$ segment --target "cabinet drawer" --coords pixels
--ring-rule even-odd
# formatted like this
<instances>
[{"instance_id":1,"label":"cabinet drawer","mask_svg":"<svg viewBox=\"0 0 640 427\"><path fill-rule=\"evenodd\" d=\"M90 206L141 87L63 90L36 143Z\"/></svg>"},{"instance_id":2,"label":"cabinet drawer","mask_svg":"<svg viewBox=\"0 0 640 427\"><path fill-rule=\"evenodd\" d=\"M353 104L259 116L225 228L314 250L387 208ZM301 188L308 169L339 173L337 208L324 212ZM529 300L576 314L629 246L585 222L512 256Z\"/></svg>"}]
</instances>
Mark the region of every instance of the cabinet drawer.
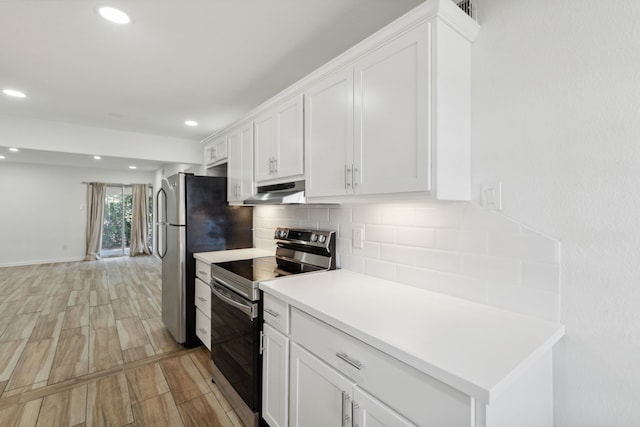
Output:
<instances>
[{"instance_id":1,"label":"cabinet drawer","mask_svg":"<svg viewBox=\"0 0 640 427\"><path fill-rule=\"evenodd\" d=\"M211 321L209 317L198 308L196 311L196 334L209 350L211 350Z\"/></svg>"},{"instance_id":2,"label":"cabinet drawer","mask_svg":"<svg viewBox=\"0 0 640 427\"><path fill-rule=\"evenodd\" d=\"M349 335L293 307L291 311L291 340L303 346L345 375L353 380L369 393L415 423L421 425L437 425L457 427L467 427L471 425L472 413L471 397L425 374Z\"/></svg>"},{"instance_id":3,"label":"cabinet drawer","mask_svg":"<svg viewBox=\"0 0 640 427\"><path fill-rule=\"evenodd\" d=\"M264 293L264 304L263 309L264 321L279 331L285 334L289 334L289 305L283 301L271 295Z\"/></svg>"},{"instance_id":4,"label":"cabinet drawer","mask_svg":"<svg viewBox=\"0 0 640 427\"><path fill-rule=\"evenodd\" d=\"M211 281L211 267L209 263L204 262L200 260L196 260L196 276L206 283L210 283Z\"/></svg>"},{"instance_id":5,"label":"cabinet drawer","mask_svg":"<svg viewBox=\"0 0 640 427\"><path fill-rule=\"evenodd\" d=\"M195 305L200 309L210 318L211 310L211 289L208 284L204 282L197 277L195 280Z\"/></svg>"}]
</instances>

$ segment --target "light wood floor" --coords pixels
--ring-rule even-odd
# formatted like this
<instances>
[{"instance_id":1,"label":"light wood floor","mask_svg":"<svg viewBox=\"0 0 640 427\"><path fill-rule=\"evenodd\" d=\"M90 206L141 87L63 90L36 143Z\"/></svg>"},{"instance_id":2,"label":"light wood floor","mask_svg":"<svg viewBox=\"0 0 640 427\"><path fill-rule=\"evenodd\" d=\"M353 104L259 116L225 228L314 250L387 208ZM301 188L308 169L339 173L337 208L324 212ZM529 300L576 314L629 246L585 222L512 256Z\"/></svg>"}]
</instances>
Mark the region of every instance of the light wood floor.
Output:
<instances>
[{"instance_id":1,"label":"light wood floor","mask_svg":"<svg viewBox=\"0 0 640 427\"><path fill-rule=\"evenodd\" d=\"M154 257L124 257L85 262L76 262L0 268L0 426L205 426L238 427L242 424L210 378L209 352L205 348L185 349L177 345L163 325L160 316L160 260Z\"/></svg>"}]
</instances>

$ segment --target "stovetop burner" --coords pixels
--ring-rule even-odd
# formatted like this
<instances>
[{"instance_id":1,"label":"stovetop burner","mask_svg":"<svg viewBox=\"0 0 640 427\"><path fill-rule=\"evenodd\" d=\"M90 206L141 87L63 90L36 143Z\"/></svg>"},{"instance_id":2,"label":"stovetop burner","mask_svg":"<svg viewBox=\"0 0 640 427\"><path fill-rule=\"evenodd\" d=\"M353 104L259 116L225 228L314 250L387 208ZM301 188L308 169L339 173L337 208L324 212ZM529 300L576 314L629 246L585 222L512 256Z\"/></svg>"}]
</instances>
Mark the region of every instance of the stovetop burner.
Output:
<instances>
[{"instance_id":1,"label":"stovetop burner","mask_svg":"<svg viewBox=\"0 0 640 427\"><path fill-rule=\"evenodd\" d=\"M271 279L279 276L280 275L276 272L277 266L276 256L268 256L266 257L262 257L218 263L216 265L252 282L257 282Z\"/></svg>"},{"instance_id":2,"label":"stovetop burner","mask_svg":"<svg viewBox=\"0 0 640 427\"><path fill-rule=\"evenodd\" d=\"M244 297L254 301L259 300L258 282L264 281L287 275L304 273L314 271L335 269L335 233L331 231L325 231L282 228L276 228L274 235L277 244L276 255L272 256L211 264L212 278Z\"/></svg>"}]
</instances>

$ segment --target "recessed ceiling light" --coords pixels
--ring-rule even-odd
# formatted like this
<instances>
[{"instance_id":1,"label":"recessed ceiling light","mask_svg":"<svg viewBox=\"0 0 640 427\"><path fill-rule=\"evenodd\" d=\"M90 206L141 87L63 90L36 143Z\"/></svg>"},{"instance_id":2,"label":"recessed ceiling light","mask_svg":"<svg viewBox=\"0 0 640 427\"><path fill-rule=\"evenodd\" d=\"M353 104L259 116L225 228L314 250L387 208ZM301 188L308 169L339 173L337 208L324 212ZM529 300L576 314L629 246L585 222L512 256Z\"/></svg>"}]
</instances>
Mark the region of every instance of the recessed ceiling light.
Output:
<instances>
[{"instance_id":1,"label":"recessed ceiling light","mask_svg":"<svg viewBox=\"0 0 640 427\"><path fill-rule=\"evenodd\" d=\"M96 160L100 160L101 158L102 157L96 155L92 157Z\"/></svg>"},{"instance_id":2,"label":"recessed ceiling light","mask_svg":"<svg viewBox=\"0 0 640 427\"><path fill-rule=\"evenodd\" d=\"M12 148L14 147L10 148L9 147L9 151L13 152L17 152L20 150L17 148Z\"/></svg>"},{"instance_id":3,"label":"recessed ceiling light","mask_svg":"<svg viewBox=\"0 0 640 427\"><path fill-rule=\"evenodd\" d=\"M16 90L6 88L8 89L3 89L2 91L5 95L17 98L25 98L26 96L27 95L23 92Z\"/></svg>"},{"instance_id":4,"label":"recessed ceiling light","mask_svg":"<svg viewBox=\"0 0 640 427\"><path fill-rule=\"evenodd\" d=\"M98 7L99 14L105 19L111 22L118 24L127 24L131 21L128 15L122 11L118 9L106 6Z\"/></svg>"},{"instance_id":5,"label":"recessed ceiling light","mask_svg":"<svg viewBox=\"0 0 640 427\"><path fill-rule=\"evenodd\" d=\"M0 156L0 160L5 159L5 156L1 155Z\"/></svg>"},{"instance_id":6,"label":"recessed ceiling light","mask_svg":"<svg viewBox=\"0 0 640 427\"><path fill-rule=\"evenodd\" d=\"M128 169L136 169L136 166L132 165L128 167L130 168Z\"/></svg>"},{"instance_id":7,"label":"recessed ceiling light","mask_svg":"<svg viewBox=\"0 0 640 427\"><path fill-rule=\"evenodd\" d=\"M198 123L195 121L191 120L187 120L183 123L185 123L185 125L192 127L198 126Z\"/></svg>"}]
</instances>

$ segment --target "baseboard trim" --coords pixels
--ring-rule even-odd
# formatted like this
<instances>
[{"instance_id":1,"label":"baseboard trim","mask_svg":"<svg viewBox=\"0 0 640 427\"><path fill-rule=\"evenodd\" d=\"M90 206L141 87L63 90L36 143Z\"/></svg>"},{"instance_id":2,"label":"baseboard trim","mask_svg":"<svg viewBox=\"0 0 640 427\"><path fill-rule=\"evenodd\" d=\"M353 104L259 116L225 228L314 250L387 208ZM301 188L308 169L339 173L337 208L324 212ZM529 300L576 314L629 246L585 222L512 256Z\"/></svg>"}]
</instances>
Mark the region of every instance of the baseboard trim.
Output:
<instances>
[{"instance_id":1,"label":"baseboard trim","mask_svg":"<svg viewBox=\"0 0 640 427\"><path fill-rule=\"evenodd\" d=\"M6 263L0 263L0 267L12 267L33 265L44 264L48 264L69 262L73 262L80 261L84 260L84 257L75 257L73 258L58 259L38 260L32 260L18 261Z\"/></svg>"}]
</instances>

